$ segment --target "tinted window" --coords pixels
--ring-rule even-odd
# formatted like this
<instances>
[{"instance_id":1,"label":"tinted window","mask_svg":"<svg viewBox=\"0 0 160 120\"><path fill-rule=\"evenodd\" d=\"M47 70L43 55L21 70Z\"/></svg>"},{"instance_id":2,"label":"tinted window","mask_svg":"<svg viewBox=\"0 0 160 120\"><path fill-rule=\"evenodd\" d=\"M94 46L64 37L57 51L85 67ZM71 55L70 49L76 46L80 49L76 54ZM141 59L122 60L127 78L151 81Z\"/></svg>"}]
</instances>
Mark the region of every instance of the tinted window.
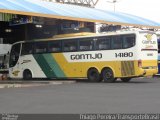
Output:
<instances>
[{"instance_id":1,"label":"tinted window","mask_svg":"<svg viewBox=\"0 0 160 120\"><path fill-rule=\"evenodd\" d=\"M77 49L77 40L67 40L65 41L64 39L63 44L63 50L66 52L72 51L76 51Z\"/></svg>"},{"instance_id":2,"label":"tinted window","mask_svg":"<svg viewBox=\"0 0 160 120\"><path fill-rule=\"evenodd\" d=\"M46 53L47 51L48 43L46 42L35 42L34 44L35 46L34 53Z\"/></svg>"},{"instance_id":3,"label":"tinted window","mask_svg":"<svg viewBox=\"0 0 160 120\"><path fill-rule=\"evenodd\" d=\"M19 58L20 50L20 48L21 44L16 44L12 46L10 55L9 66L11 67L15 66Z\"/></svg>"},{"instance_id":4,"label":"tinted window","mask_svg":"<svg viewBox=\"0 0 160 120\"><path fill-rule=\"evenodd\" d=\"M98 38L98 40L96 42L96 49L99 50L105 50L110 49L110 39L112 38L108 37L104 37L102 38Z\"/></svg>"},{"instance_id":5,"label":"tinted window","mask_svg":"<svg viewBox=\"0 0 160 120\"><path fill-rule=\"evenodd\" d=\"M60 52L61 50L61 41L52 41L48 43L49 45L49 49L48 47L49 52Z\"/></svg>"},{"instance_id":6,"label":"tinted window","mask_svg":"<svg viewBox=\"0 0 160 120\"><path fill-rule=\"evenodd\" d=\"M158 43L158 53L160 53L160 43Z\"/></svg>"},{"instance_id":7,"label":"tinted window","mask_svg":"<svg viewBox=\"0 0 160 120\"><path fill-rule=\"evenodd\" d=\"M33 43L23 43L22 46L22 51L21 55L33 54Z\"/></svg>"},{"instance_id":8,"label":"tinted window","mask_svg":"<svg viewBox=\"0 0 160 120\"><path fill-rule=\"evenodd\" d=\"M134 46L135 44L135 35L124 35L122 36L123 42L123 48L129 48Z\"/></svg>"},{"instance_id":9,"label":"tinted window","mask_svg":"<svg viewBox=\"0 0 160 120\"><path fill-rule=\"evenodd\" d=\"M122 49L122 39L121 41L120 36L113 36L112 43L112 49Z\"/></svg>"},{"instance_id":10,"label":"tinted window","mask_svg":"<svg viewBox=\"0 0 160 120\"><path fill-rule=\"evenodd\" d=\"M93 50L94 45L94 41L91 39L83 39L79 41L79 49L82 51Z\"/></svg>"}]
</instances>

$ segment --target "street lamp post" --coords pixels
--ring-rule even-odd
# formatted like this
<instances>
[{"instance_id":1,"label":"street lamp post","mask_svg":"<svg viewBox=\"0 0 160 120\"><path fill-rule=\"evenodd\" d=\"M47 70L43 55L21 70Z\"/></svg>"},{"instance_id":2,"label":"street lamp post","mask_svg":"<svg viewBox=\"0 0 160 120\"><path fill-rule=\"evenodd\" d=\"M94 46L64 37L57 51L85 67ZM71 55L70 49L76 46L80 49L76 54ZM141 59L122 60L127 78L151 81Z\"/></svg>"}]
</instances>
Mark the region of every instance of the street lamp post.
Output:
<instances>
[{"instance_id":1,"label":"street lamp post","mask_svg":"<svg viewBox=\"0 0 160 120\"><path fill-rule=\"evenodd\" d=\"M114 0L113 1L114 7L114 11L115 13L116 2L118 1Z\"/></svg>"},{"instance_id":2,"label":"street lamp post","mask_svg":"<svg viewBox=\"0 0 160 120\"><path fill-rule=\"evenodd\" d=\"M117 0L111 0L113 1L107 1L107 2L115 4L114 5L114 13L116 10L116 6Z\"/></svg>"}]
</instances>

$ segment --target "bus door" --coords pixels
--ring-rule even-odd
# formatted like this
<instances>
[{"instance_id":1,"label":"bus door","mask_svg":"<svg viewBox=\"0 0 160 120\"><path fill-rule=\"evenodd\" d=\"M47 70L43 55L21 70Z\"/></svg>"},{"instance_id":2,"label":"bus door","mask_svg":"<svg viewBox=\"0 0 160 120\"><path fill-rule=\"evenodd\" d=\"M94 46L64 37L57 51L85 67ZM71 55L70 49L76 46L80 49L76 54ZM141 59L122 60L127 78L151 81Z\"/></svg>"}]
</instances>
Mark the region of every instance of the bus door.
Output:
<instances>
[{"instance_id":1,"label":"bus door","mask_svg":"<svg viewBox=\"0 0 160 120\"><path fill-rule=\"evenodd\" d=\"M16 44L12 46L10 56L9 65L10 71L9 69L10 74L12 77L16 77L20 76L19 73L20 72L19 68L20 66L18 60L19 60L20 52L21 44L19 43L17 44Z\"/></svg>"}]
</instances>

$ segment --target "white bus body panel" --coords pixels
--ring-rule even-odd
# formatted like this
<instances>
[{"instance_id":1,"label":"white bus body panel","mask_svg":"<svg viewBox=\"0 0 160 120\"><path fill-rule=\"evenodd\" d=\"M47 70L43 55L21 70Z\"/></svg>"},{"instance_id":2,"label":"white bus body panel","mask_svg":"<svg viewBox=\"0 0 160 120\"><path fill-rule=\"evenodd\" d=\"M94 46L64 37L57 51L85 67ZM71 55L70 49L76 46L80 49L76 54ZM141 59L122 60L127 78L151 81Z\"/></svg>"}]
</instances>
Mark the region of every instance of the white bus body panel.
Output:
<instances>
[{"instance_id":1,"label":"white bus body panel","mask_svg":"<svg viewBox=\"0 0 160 120\"><path fill-rule=\"evenodd\" d=\"M158 58L157 59L158 55L158 51L157 53L158 47L157 42L157 38L155 34L145 33L140 33L137 39L138 52L137 50L138 61L139 60L157 60Z\"/></svg>"},{"instance_id":2,"label":"white bus body panel","mask_svg":"<svg viewBox=\"0 0 160 120\"><path fill-rule=\"evenodd\" d=\"M13 78L23 78L23 71L27 69L29 69L31 71L33 79L34 78L46 78L46 76L36 61L33 56L34 55L23 55L25 56L20 56L18 61L16 65L17 66L15 66L12 68L10 68L10 77ZM14 73L17 72L18 72L18 74Z\"/></svg>"}]
</instances>

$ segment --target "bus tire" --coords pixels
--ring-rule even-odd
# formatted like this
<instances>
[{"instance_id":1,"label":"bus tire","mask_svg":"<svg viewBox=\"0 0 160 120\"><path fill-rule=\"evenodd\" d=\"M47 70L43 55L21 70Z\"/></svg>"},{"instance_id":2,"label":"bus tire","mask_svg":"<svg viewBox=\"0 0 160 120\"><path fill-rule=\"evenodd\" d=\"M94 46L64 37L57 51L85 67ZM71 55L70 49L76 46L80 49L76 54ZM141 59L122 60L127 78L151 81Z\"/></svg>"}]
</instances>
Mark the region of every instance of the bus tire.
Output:
<instances>
[{"instance_id":1,"label":"bus tire","mask_svg":"<svg viewBox=\"0 0 160 120\"><path fill-rule=\"evenodd\" d=\"M96 68L90 68L87 73L87 77L90 82L101 82L102 80L100 74Z\"/></svg>"},{"instance_id":2,"label":"bus tire","mask_svg":"<svg viewBox=\"0 0 160 120\"><path fill-rule=\"evenodd\" d=\"M108 83L112 83L116 81L116 78L114 78L114 74L112 70L110 68L106 68L102 70L102 75L104 82Z\"/></svg>"},{"instance_id":3,"label":"bus tire","mask_svg":"<svg viewBox=\"0 0 160 120\"><path fill-rule=\"evenodd\" d=\"M31 80L32 78L32 74L30 70L24 70L23 75L23 79L26 80Z\"/></svg>"},{"instance_id":4,"label":"bus tire","mask_svg":"<svg viewBox=\"0 0 160 120\"><path fill-rule=\"evenodd\" d=\"M130 81L132 79L130 78L121 78L121 81L126 83Z\"/></svg>"}]
</instances>

